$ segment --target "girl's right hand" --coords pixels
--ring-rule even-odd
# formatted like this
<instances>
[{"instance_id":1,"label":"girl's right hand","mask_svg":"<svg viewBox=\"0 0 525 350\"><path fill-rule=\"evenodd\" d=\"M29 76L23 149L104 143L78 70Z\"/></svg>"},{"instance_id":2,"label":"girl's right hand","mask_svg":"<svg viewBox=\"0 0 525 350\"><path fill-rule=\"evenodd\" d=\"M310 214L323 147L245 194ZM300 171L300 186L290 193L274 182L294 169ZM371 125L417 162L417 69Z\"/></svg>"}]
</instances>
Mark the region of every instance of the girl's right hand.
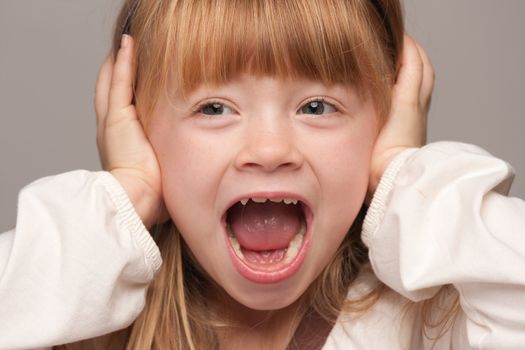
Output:
<instances>
[{"instance_id":1,"label":"girl's right hand","mask_svg":"<svg viewBox=\"0 0 525 350\"><path fill-rule=\"evenodd\" d=\"M101 67L97 80L95 98L95 108L97 116L97 144L103 169L111 173L120 183L127 193L135 209L147 228L167 220L169 217L163 203L160 169L153 149L137 116L135 107L132 103L133 99L134 68L133 61L133 39L127 35L123 35L121 47L116 56L116 62L113 54L110 54Z\"/></svg>"}]
</instances>

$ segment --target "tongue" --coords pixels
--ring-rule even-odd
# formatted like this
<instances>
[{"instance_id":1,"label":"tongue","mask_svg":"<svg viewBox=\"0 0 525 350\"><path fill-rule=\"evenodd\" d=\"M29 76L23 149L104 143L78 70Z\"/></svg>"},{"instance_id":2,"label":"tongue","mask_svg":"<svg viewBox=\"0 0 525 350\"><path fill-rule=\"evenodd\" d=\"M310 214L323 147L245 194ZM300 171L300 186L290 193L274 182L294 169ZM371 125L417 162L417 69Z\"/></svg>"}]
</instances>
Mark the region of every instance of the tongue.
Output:
<instances>
[{"instance_id":1,"label":"tongue","mask_svg":"<svg viewBox=\"0 0 525 350\"><path fill-rule=\"evenodd\" d=\"M276 203L268 201L264 203L256 203L250 200L244 206L239 203L230 209L228 218L229 222L238 242L243 248L255 251L268 251L286 248L295 235L299 232L301 224L301 219L302 211L298 205L289 205L282 203Z\"/></svg>"}]
</instances>

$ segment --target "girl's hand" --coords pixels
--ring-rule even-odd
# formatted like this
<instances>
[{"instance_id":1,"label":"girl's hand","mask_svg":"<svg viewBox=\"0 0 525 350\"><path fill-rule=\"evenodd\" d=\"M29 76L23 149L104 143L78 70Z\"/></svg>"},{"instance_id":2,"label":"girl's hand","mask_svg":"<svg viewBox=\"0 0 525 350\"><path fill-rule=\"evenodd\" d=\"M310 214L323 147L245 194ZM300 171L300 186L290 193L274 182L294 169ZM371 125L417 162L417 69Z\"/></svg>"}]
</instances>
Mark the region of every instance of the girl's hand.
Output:
<instances>
[{"instance_id":1,"label":"girl's hand","mask_svg":"<svg viewBox=\"0 0 525 350\"><path fill-rule=\"evenodd\" d=\"M393 158L402 151L408 148L424 146L426 139L427 114L429 110L435 75L432 65L425 51L414 39L405 34L404 39L404 46L401 61L401 65L392 94L392 105L387 121L382 128L376 141L372 156L369 186L369 195L373 195L385 170Z\"/></svg>"},{"instance_id":2,"label":"girl's hand","mask_svg":"<svg viewBox=\"0 0 525 350\"><path fill-rule=\"evenodd\" d=\"M95 98L95 106L97 117L97 144L103 169L110 172L120 183L127 193L134 207L144 224L148 228L169 218L165 209L162 196L160 169L154 152L137 117L136 109L132 103L133 97L134 68L133 63L133 39L129 36L124 34L121 47L116 56L116 63L111 53L101 67L97 80Z\"/></svg>"}]
</instances>

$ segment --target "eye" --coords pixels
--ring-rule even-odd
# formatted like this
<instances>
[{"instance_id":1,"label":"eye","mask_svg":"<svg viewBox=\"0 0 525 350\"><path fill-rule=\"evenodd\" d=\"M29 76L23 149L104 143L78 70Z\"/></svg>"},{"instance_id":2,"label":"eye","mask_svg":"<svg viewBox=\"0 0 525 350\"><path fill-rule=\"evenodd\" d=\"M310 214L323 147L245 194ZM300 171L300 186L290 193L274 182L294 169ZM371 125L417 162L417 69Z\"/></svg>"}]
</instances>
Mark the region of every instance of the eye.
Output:
<instances>
[{"instance_id":1,"label":"eye","mask_svg":"<svg viewBox=\"0 0 525 350\"><path fill-rule=\"evenodd\" d=\"M194 112L199 113L208 116L213 116L220 115L231 114L234 112L231 108L220 102L214 101L210 102L207 102L198 106Z\"/></svg>"},{"instance_id":2,"label":"eye","mask_svg":"<svg viewBox=\"0 0 525 350\"><path fill-rule=\"evenodd\" d=\"M320 115L332 113L337 112L337 109L331 104L327 102L320 98L316 98L309 101L304 105L300 108L299 113L302 114L307 114Z\"/></svg>"}]
</instances>

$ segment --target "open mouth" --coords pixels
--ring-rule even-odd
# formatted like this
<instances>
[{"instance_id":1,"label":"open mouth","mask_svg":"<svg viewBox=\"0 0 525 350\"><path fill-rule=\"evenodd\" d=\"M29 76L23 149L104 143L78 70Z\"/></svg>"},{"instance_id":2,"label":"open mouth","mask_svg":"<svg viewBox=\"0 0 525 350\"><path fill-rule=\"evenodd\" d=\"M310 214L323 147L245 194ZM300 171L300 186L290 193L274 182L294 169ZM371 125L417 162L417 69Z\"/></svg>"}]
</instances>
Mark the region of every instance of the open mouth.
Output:
<instances>
[{"instance_id":1,"label":"open mouth","mask_svg":"<svg viewBox=\"0 0 525 350\"><path fill-rule=\"evenodd\" d=\"M231 257L236 268L248 280L259 283L275 283L291 277L300 267L304 259L309 239L308 230L311 220L311 211L303 201L292 197L251 197L242 199L232 205L226 212L223 218L224 225Z\"/></svg>"}]
</instances>

